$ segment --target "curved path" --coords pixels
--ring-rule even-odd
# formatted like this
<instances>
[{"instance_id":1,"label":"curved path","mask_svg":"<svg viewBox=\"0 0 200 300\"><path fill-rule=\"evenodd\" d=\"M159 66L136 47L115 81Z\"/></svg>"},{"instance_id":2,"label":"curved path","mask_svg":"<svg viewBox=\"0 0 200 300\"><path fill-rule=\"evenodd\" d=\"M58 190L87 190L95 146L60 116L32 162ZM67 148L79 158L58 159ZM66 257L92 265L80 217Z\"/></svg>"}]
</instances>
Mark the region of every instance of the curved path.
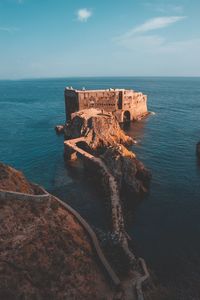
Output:
<instances>
[{"instance_id":1,"label":"curved path","mask_svg":"<svg viewBox=\"0 0 200 300\"><path fill-rule=\"evenodd\" d=\"M122 242L127 240L126 237L125 232L123 215L121 206L121 202L120 200L118 186L116 180L112 174L111 174L106 165L100 158L96 157L80 148L77 145L77 143L85 141L85 137L81 137L76 139L68 140L64 142L66 149L72 151L77 152L84 159L88 160L94 164L96 164L100 170L104 178L106 178L108 182L109 189L111 202L112 216L112 227L113 233L117 235L119 240Z\"/></svg>"},{"instance_id":2,"label":"curved path","mask_svg":"<svg viewBox=\"0 0 200 300\"><path fill-rule=\"evenodd\" d=\"M123 250L125 254L129 259L129 261L133 268L134 271L134 263L138 261L133 253L129 248L128 243L128 236L125 229L122 209L117 182L113 175L110 172L108 168L102 159L96 157L77 146L77 143L81 142L85 142L87 145L86 139L83 137L70 140L66 140L64 143L65 147L65 152L69 151L69 153L79 153L82 159L85 159L97 165L103 176L103 178L107 178L109 188L111 204L112 222L112 229L113 233L117 236ZM136 277L132 280L132 284L136 289L137 296L138 300L143 300L144 298L142 290L142 284L149 276L146 265L144 259L140 258L139 262L145 275L143 275L135 270L134 273Z\"/></svg>"},{"instance_id":3,"label":"curved path","mask_svg":"<svg viewBox=\"0 0 200 300\"><path fill-rule=\"evenodd\" d=\"M97 255L99 260L103 266L106 272L109 276L112 282L115 286L119 286L120 285L120 281L118 277L115 273L105 257L102 251L96 235L90 225L81 217L79 213L70 206L56 197L50 194L45 190L37 185L34 185L41 190L41 195L33 195L16 192L6 191L4 190L0 190L0 200L12 200L33 201L37 201L41 202L41 201L54 199L56 201L65 209L73 215L77 220L80 225L84 228L91 240L95 251Z\"/></svg>"}]
</instances>

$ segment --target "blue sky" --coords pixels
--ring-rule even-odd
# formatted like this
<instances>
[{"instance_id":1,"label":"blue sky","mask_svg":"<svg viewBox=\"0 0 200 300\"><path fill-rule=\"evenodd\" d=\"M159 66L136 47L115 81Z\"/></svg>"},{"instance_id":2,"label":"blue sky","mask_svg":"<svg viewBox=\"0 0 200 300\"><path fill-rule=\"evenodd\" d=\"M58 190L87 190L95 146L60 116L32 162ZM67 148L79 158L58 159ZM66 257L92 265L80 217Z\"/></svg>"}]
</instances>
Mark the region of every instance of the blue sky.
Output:
<instances>
[{"instance_id":1,"label":"blue sky","mask_svg":"<svg viewBox=\"0 0 200 300\"><path fill-rule=\"evenodd\" d=\"M194 0L100 0L0 0L0 79L8 79L50 77L87 76L200 76L200 0Z\"/></svg>"}]
</instances>

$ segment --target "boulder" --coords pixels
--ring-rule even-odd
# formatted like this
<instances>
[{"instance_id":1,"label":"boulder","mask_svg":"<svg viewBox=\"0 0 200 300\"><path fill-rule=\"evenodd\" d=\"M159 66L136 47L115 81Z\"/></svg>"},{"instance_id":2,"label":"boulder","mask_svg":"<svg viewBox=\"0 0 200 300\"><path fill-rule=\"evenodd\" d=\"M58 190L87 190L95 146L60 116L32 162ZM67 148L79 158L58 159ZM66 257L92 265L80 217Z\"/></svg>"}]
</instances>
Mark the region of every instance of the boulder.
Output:
<instances>
[{"instance_id":1,"label":"boulder","mask_svg":"<svg viewBox=\"0 0 200 300\"><path fill-rule=\"evenodd\" d=\"M61 134L65 133L64 132L64 125L57 125L56 127L55 125L55 130L58 135Z\"/></svg>"}]
</instances>

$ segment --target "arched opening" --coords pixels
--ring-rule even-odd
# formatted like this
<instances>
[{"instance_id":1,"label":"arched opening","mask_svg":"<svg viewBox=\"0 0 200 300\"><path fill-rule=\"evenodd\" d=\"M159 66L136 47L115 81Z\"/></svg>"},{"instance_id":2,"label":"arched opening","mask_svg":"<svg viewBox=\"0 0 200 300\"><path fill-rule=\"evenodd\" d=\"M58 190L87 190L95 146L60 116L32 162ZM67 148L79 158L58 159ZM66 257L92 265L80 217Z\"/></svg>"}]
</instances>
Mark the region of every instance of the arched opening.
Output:
<instances>
[{"instance_id":1,"label":"arched opening","mask_svg":"<svg viewBox=\"0 0 200 300\"><path fill-rule=\"evenodd\" d=\"M130 117L130 112L129 111L125 111L123 117L123 121L124 123L129 122L130 122L131 118Z\"/></svg>"}]
</instances>

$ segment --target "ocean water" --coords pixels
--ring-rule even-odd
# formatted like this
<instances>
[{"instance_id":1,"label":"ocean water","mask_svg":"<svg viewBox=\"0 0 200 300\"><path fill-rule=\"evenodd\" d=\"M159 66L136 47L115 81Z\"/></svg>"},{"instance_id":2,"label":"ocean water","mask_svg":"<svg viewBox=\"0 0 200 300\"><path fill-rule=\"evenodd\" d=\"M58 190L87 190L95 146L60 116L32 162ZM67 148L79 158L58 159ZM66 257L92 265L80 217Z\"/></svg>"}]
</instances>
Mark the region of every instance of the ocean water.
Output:
<instances>
[{"instance_id":1,"label":"ocean water","mask_svg":"<svg viewBox=\"0 0 200 300\"><path fill-rule=\"evenodd\" d=\"M175 282L183 275L187 278L191 272L200 272L200 264L193 270L200 252L200 166L196 158L195 151L196 142L200 140L200 78L124 78L74 78L7 81L0 81L0 160L23 171L29 179L43 186L48 190L66 200L96 227L106 227L105 208L104 201L80 165L76 163L66 166L63 160L63 137L55 135L54 126L63 123L65 119L64 98L64 86L71 86L78 88L104 88L115 87L132 88L148 95L148 109L156 113L141 121L132 123L127 132L138 140L138 144L133 146L133 150L141 161L149 168L152 174L151 186L148 195L141 201L128 225L128 230L134 239L136 250L140 256L144 257L150 266L163 281ZM185 262L192 261L189 265Z\"/></svg>"}]
</instances>

